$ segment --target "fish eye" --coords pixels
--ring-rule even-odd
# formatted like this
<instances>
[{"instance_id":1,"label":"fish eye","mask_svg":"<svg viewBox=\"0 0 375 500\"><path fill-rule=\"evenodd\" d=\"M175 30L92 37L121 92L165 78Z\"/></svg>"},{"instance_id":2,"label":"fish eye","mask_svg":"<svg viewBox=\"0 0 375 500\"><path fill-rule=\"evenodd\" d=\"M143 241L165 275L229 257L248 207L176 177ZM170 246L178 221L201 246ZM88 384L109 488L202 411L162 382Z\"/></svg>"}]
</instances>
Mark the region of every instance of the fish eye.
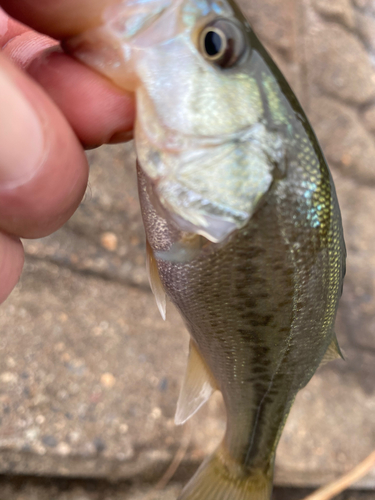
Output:
<instances>
[{"instance_id":1,"label":"fish eye","mask_svg":"<svg viewBox=\"0 0 375 500\"><path fill-rule=\"evenodd\" d=\"M247 40L244 32L240 26L234 22L226 19L217 19L204 27L200 34L199 41L199 48L205 59L218 66L224 69L232 67L244 54L248 47Z\"/></svg>"}]
</instances>

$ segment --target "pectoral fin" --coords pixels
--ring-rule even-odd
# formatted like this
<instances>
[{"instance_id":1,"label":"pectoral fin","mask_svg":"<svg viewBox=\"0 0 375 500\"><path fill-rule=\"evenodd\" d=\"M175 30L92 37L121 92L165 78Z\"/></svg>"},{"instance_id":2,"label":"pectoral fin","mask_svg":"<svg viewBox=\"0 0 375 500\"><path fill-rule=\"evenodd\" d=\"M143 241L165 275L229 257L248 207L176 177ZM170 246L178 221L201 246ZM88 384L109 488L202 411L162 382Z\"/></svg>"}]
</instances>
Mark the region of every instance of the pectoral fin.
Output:
<instances>
[{"instance_id":1,"label":"pectoral fin","mask_svg":"<svg viewBox=\"0 0 375 500\"><path fill-rule=\"evenodd\" d=\"M180 425L186 422L210 397L217 388L214 378L205 362L199 352L193 340L191 340L187 367L178 402L175 418L176 425Z\"/></svg>"},{"instance_id":2,"label":"pectoral fin","mask_svg":"<svg viewBox=\"0 0 375 500\"><path fill-rule=\"evenodd\" d=\"M172 244L171 249L164 251L155 252L155 255L158 259L176 263L187 263L191 261L199 255L203 247L203 246L207 245L207 240L201 236L194 234L186 233L182 239Z\"/></svg>"},{"instance_id":3,"label":"pectoral fin","mask_svg":"<svg viewBox=\"0 0 375 500\"><path fill-rule=\"evenodd\" d=\"M166 318L166 294L162 283L160 278L156 260L154 256L153 251L148 241L146 246L147 250L147 258L146 263L149 280L151 289L155 297L156 303L164 321Z\"/></svg>"},{"instance_id":4,"label":"pectoral fin","mask_svg":"<svg viewBox=\"0 0 375 500\"><path fill-rule=\"evenodd\" d=\"M344 357L341 351L337 341L336 335L334 335L334 337L325 354L321 362L320 366L324 365L329 362L339 358L344 359Z\"/></svg>"}]
</instances>

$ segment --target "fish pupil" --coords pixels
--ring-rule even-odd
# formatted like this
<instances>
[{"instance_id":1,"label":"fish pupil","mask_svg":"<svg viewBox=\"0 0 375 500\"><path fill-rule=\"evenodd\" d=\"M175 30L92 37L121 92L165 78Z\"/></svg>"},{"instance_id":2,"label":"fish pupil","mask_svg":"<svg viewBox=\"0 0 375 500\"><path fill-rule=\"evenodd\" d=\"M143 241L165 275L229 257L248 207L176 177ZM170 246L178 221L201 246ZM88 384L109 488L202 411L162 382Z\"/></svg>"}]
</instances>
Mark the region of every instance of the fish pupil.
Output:
<instances>
[{"instance_id":1,"label":"fish pupil","mask_svg":"<svg viewBox=\"0 0 375 500\"><path fill-rule=\"evenodd\" d=\"M205 39L204 44L205 42L205 48L206 52L209 57L214 57L219 54L222 50L222 46L223 44L221 36L215 31L208 31L210 32L206 33Z\"/></svg>"},{"instance_id":2,"label":"fish pupil","mask_svg":"<svg viewBox=\"0 0 375 500\"><path fill-rule=\"evenodd\" d=\"M232 20L223 19L219 18L207 25L201 32L198 41L199 43L198 48L205 59L215 66L224 70L233 67L246 53L249 55L251 47L250 47L243 29L240 24Z\"/></svg>"}]
</instances>

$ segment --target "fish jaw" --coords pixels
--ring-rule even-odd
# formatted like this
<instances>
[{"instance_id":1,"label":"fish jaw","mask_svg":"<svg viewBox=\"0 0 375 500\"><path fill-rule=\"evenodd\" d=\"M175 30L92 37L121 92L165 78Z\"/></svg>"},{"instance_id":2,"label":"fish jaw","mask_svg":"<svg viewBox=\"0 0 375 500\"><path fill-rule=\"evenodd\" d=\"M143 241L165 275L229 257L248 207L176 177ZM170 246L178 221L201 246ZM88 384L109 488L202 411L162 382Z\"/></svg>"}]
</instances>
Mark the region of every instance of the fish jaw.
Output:
<instances>
[{"instance_id":1,"label":"fish jaw","mask_svg":"<svg viewBox=\"0 0 375 500\"><path fill-rule=\"evenodd\" d=\"M161 17L165 11L169 11L179 2L175 0L123 0L103 10L101 18L101 23L96 27L90 29L83 33L63 41L64 49L89 66L106 76L124 90L135 91L140 84L137 74L135 62L141 53L151 45L163 42L163 38L173 36L175 31L170 23L165 23L164 30L155 29L155 22Z\"/></svg>"},{"instance_id":2,"label":"fish jaw","mask_svg":"<svg viewBox=\"0 0 375 500\"><path fill-rule=\"evenodd\" d=\"M120 0L114 5L104 8L99 25L80 34L63 41L64 48L78 59L105 75L122 88L134 92L141 82L137 77L137 66L145 53L147 54L152 48L169 43L176 38L191 30L192 25L197 16L202 15L202 9L206 15L209 10L207 7L197 8L195 13L185 13L185 19L181 20L181 12L184 4L190 4L189 0ZM201 3L209 5L210 0ZM226 10L232 12L232 7Z\"/></svg>"}]
</instances>

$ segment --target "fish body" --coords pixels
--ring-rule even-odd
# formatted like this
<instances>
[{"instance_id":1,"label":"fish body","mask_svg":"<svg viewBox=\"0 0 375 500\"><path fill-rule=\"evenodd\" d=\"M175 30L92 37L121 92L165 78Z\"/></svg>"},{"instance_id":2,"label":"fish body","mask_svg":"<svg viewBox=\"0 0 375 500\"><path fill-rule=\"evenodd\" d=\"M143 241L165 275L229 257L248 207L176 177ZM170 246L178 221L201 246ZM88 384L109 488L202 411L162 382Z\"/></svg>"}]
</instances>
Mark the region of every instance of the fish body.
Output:
<instances>
[{"instance_id":1,"label":"fish body","mask_svg":"<svg viewBox=\"0 0 375 500\"><path fill-rule=\"evenodd\" d=\"M206 460L181 494L179 500L268 500L271 495L275 451L288 414L298 391L306 385L322 361L339 355L334 323L345 271L345 248L339 207L332 178L314 133L294 94L239 10L232 0L136 0L123 2L105 13L103 25L67 42L67 47L79 58L113 79L118 85L136 92L137 108L136 141L140 200L148 245L148 261L151 284L161 311L165 315L165 293L178 308L191 335L189 360L176 415L177 423L185 421L206 401L216 388L222 392L227 414L227 427L224 439L215 453Z\"/></svg>"}]
</instances>

